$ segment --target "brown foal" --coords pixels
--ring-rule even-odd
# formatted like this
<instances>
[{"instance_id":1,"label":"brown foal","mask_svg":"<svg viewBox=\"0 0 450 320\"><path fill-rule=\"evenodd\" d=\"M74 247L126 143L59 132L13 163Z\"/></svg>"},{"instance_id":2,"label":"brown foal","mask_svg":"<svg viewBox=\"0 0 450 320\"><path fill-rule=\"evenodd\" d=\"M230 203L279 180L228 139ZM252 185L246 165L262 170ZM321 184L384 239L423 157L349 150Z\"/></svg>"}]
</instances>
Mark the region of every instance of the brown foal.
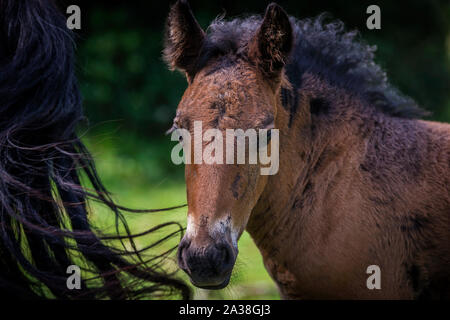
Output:
<instances>
[{"instance_id":1,"label":"brown foal","mask_svg":"<svg viewBox=\"0 0 450 320\"><path fill-rule=\"evenodd\" d=\"M204 32L195 19L186 1L179 1L172 7L168 20L164 57L170 66L185 73L189 84L178 107L174 127L192 131L194 121L202 121L204 130L215 128L223 132L227 129L274 128L279 129L279 171L274 175L260 175L260 164L185 164L188 208L187 231L179 246L179 264L197 287L219 289L227 286L238 251L237 241L244 230L248 231L262 254L266 268L276 283L283 298L292 299L311 298L390 299L449 298L450 125L420 120L421 111L412 100L402 95L389 85L383 72L373 61L373 49L354 39L355 33L345 33L340 22L325 25L321 20L295 20L276 4L269 5L263 18L256 16L228 21L218 19ZM382 288L369 290L366 271L369 265L380 266Z\"/></svg>"}]
</instances>

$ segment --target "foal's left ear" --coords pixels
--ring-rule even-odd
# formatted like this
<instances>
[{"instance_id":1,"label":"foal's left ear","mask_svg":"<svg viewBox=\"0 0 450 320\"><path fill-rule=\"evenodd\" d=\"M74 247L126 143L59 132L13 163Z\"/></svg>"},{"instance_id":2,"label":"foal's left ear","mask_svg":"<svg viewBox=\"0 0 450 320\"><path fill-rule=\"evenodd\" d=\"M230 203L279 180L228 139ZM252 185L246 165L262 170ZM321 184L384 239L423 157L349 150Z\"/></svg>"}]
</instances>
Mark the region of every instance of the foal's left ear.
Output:
<instances>
[{"instance_id":1,"label":"foal's left ear","mask_svg":"<svg viewBox=\"0 0 450 320\"><path fill-rule=\"evenodd\" d=\"M271 80L278 82L283 68L287 60L293 46L293 30L287 14L279 5L272 3L267 7L262 24L249 44L249 55L256 63L267 77Z\"/></svg>"},{"instance_id":2,"label":"foal's left ear","mask_svg":"<svg viewBox=\"0 0 450 320\"><path fill-rule=\"evenodd\" d=\"M194 70L196 60L199 54L204 40L205 34L195 18L187 0L178 0L171 8L167 22L165 38L165 47L163 53L163 57L172 69L179 69L185 72L189 82Z\"/></svg>"}]
</instances>

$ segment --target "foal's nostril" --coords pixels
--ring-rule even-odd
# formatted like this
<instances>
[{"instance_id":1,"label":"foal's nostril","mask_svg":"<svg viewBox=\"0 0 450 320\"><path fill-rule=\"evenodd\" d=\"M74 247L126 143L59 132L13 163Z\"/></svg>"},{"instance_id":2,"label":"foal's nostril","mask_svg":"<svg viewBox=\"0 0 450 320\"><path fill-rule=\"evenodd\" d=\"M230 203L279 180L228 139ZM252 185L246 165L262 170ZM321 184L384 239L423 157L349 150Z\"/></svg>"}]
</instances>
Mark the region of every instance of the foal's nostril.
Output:
<instances>
[{"instance_id":1,"label":"foal's nostril","mask_svg":"<svg viewBox=\"0 0 450 320\"><path fill-rule=\"evenodd\" d=\"M213 287L222 288L227 285L233 268L236 256L231 246L225 243L215 244L211 244L208 246L201 246L191 245L190 241L185 241L183 239L179 246L178 253L178 266L188 274L191 280L196 286L209 288Z\"/></svg>"},{"instance_id":2,"label":"foal's nostril","mask_svg":"<svg viewBox=\"0 0 450 320\"><path fill-rule=\"evenodd\" d=\"M219 253L219 257L218 262L220 265L220 269L225 273L229 272L232 268L234 264L234 254L231 247L226 244L222 244L216 247Z\"/></svg>"},{"instance_id":3,"label":"foal's nostril","mask_svg":"<svg viewBox=\"0 0 450 320\"><path fill-rule=\"evenodd\" d=\"M183 239L180 243L178 247L177 258L179 267L183 270L187 272L188 270L186 263L186 256L185 258L186 251L190 245L190 241Z\"/></svg>"}]
</instances>

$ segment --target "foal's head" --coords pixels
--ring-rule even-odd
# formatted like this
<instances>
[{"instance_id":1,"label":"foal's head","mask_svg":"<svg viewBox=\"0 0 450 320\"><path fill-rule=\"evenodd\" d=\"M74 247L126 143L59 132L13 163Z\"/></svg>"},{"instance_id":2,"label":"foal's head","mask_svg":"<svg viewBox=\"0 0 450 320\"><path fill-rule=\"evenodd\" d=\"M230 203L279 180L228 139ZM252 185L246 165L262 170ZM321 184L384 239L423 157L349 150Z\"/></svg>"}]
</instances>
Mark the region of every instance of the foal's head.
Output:
<instances>
[{"instance_id":1,"label":"foal's head","mask_svg":"<svg viewBox=\"0 0 450 320\"><path fill-rule=\"evenodd\" d=\"M279 6L272 4L267 8L264 18L250 21L248 26L255 30L246 37L241 35L240 43L236 44L235 31L231 28L218 39L214 33L206 34L197 23L186 1L178 1L172 8L169 16L164 54L165 58L171 67L185 73L189 85L179 104L174 122L174 128L184 128L194 135L194 122L201 121L203 132L208 129L217 129L223 134L225 146L226 129L253 129L257 132L261 129L273 129L284 64L292 46L292 29L288 16ZM189 275L195 286L212 289L220 289L227 285L238 253L237 242L245 228L251 213L267 182L267 175L260 175L261 163L249 164L247 157L251 151L247 150L245 164L222 164L193 164L185 164L185 175L187 187L188 217L187 231L179 246L178 257L179 266ZM212 143L202 141L203 148ZM226 162L224 149L223 162Z\"/></svg>"}]
</instances>

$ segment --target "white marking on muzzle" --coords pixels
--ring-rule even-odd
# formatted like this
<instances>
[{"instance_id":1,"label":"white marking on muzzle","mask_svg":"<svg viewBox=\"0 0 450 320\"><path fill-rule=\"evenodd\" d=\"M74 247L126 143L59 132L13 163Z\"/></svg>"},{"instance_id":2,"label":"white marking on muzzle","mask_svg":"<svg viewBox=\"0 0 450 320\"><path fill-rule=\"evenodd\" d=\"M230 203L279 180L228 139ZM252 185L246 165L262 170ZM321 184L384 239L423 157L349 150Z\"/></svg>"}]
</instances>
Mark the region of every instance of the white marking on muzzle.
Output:
<instances>
[{"instance_id":1,"label":"white marking on muzzle","mask_svg":"<svg viewBox=\"0 0 450 320\"><path fill-rule=\"evenodd\" d=\"M190 238L193 239L197 234L197 226L193 218L192 219L192 215L188 214L187 219L186 235Z\"/></svg>"},{"instance_id":2,"label":"white marking on muzzle","mask_svg":"<svg viewBox=\"0 0 450 320\"><path fill-rule=\"evenodd\" d=\"M228 216L217 220L212 223L208 223L206 227L207 227L207 231L210 236L214 239L220 239L227 236L228 231L230 233L231 241L234 248L237 249L237 245L238 239L240 233L239 230L233 227L231 222L231 218ZM198 233L199 223L195 221L192 215L188 213L187 219L186 236L194 240Z\"/></svg>"},{"instance_id":3,"label":"white marking on muzzle","mask_svg":"<svg viewBox=\"0 0 450 320\"><path fill-rule=\"evenodd\" d=\"M239 234L239 231L232 227L231 218L228 216L225 217L217 220L212 224L208 227L209 234L218 239L225 237L227 234L227 232L230 232L231 240L232 244L235 249L237 249L237 242Z\"/></svg>"}]
</instances>

